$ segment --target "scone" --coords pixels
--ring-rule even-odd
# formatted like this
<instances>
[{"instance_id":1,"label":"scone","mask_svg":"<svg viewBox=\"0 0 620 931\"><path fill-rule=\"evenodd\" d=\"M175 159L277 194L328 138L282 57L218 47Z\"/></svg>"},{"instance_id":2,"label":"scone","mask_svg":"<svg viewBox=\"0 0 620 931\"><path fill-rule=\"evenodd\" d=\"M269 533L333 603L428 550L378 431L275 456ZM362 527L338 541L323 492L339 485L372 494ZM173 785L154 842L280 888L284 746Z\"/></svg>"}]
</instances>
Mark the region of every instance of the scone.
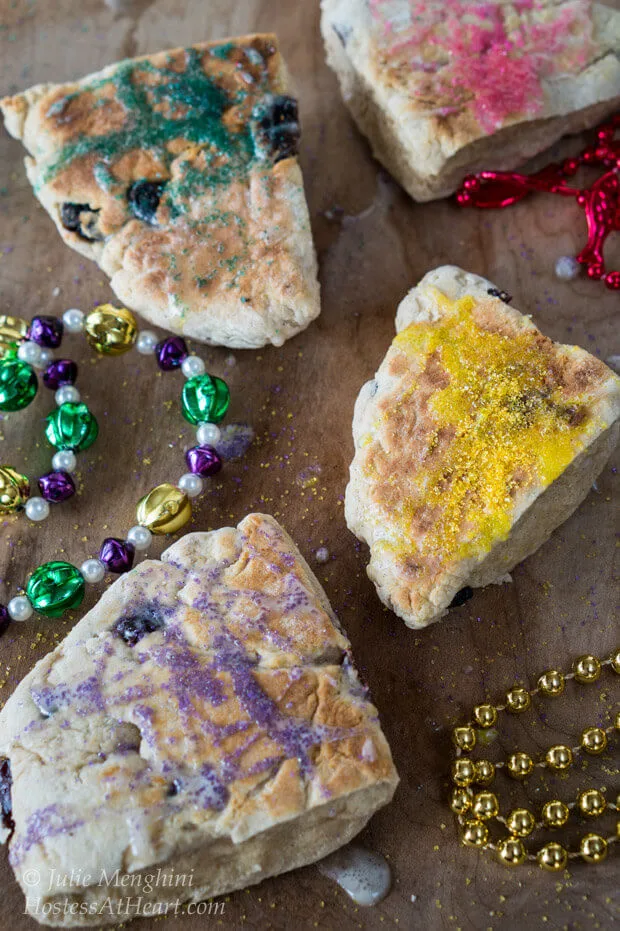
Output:
<instances>
[{"instance_id":1,"label":"scone","mask_svg":"<svg viewBox=\"0 0 620 931\"><path fill-rule=\"evenodd\" d=\"M578 347L558 344L541 334L530 319L509 306L510 297L483 278L449 265L428 273L400 304L396 319L397 334L374 379L363 386L355 406L353 429L355 449L344 508L349 529L371 547L368 573L383 601L412 628L423 627L443 616L453 601L460 603L471 588L502 581L516 564L538 549L583 500L617 441L620 409L620 379L599 360Z\"/></svg>"},{"instance_id":2,"label":"scone","mask_svg":"<svg viewBox=\"0 0 620 931\"><path fill-rule=\"evenodd\" d=\"M35 192L67 244L100 265L121 301L153 323L204 342L242 348L278 345L305 328L320 313L317 267L297 150L299 135L297 101L287 93L287 72L274 35L252 35L123 61L74 83L38 85L0 102L8 131L27 148L26 171Z\"/></svg>"},{"instance_id":3,"label":"scone","mask_svg":"<svg viewBox=\"0 0 620 931\"><path fill-rule=\"evenodd\" d=\"M322 0L322 27L328 62L337 74L345 102L378 158L414 199L425 202L455 192L466 174L483 169L511 169L545 149L563 135L592 126L620 106L620 11L586 0L536 0L532 2L493 0L484 4L454 0Z\"/></svg>"},{"instance_id":4,"label":"scone","mask_svg":"<svg viewBox=\"0 0 620 931\"><path fill-rule=\"evenodd\" d=\"M350 647L318 582L289 537L272 517L252 513L235 528L187 535L164 552L161 561L146 561L114 584L52 654L40 661L11 696L0 716L0 798L6 798L12 778L12 807L5 806L5 836L12 830L9 859L26 896L28 912L43 923L55 925L102 925L141 915L167 914L164 907L220 895L316 860L349 841L392 796L398 780L376 713L352 665ZM147 881L160 874L173 880Z\"/></svg>"}]
</instances>

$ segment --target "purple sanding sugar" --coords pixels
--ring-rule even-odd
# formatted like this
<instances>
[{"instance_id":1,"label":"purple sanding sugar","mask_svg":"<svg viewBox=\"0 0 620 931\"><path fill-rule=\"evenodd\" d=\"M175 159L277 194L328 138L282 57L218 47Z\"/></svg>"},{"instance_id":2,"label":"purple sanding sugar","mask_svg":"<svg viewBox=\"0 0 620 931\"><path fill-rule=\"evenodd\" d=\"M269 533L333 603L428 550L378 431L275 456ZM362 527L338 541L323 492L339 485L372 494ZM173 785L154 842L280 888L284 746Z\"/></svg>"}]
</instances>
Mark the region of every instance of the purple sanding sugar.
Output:
<instances>
[{"instance_id":1,"label":"purple sanding sugar","mask_svg":"<svg viewBox=\"0 0 620 931\"><path fill-rule=\"evenodd\" d=\"M73 831L84 824L83 820L79 818L67 807L51 805L34 812L28 819L24 830L10 848L9 858L12 865L17 866L22 860L25 855L33 846L41 843L50 838Z\"/></svg>"},{"instance_id":2,"label":"purple sanding sugar","mask_svg":"<svg viewBox=\"0 0 620 931\"><path fill-rule=\"evenodd\" d=\"M76 686L74 700L77 704L76 713L80 715L86 715L94 713L96 711L105 711L106 704L101 692L100 680L95 676L91 676Z\"/></svg>"}]
</instances>

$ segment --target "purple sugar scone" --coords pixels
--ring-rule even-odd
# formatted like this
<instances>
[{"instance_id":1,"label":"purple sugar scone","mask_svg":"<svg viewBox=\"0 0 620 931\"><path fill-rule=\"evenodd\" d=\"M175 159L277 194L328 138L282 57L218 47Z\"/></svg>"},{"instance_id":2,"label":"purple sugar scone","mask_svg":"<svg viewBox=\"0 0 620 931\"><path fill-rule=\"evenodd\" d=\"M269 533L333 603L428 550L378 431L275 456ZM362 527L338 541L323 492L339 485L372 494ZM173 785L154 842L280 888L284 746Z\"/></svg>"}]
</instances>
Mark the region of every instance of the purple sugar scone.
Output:
<instances>
[{"instance_id":1,"label":"purple sugar scone","mask_svg":"<svg viewBox=\"0 0 620 931\"><path fill-rule=\"evenodd\" d=\"M290 538L272 517L252 513L235 528L188 535L170 547L158 561L147 560L117 581L60 645L26 676L0 714L1 837L9 842L11 864L27 898L27 910L38 920L51 925L98 925L120 921L115 906L129 895L134 899L134 910L122 916L164 913L167 903L198 901L252 884L272 875L312 862L350 840L392 796L398 780L376 713L350 662L350 648L322 589ZM144 884L140 880L155 869L186 881Z\"/></svg>"}]
</instances>

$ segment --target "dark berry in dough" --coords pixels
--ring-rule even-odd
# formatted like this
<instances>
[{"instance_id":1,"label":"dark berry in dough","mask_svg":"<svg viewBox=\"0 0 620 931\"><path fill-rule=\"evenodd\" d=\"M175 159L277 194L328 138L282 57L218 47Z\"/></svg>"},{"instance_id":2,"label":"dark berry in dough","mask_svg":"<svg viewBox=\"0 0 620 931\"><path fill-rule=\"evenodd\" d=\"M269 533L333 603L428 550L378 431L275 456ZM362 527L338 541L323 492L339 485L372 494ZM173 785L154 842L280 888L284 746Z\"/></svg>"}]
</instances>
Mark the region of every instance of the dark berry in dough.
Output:
<instances>
[{"instance_id":1,"label":"dark berry in dough","mask_svg":"<svg viewBox=\"0 0 620 931\"><path fill-rule=\"evenodd\" d=\"M271 157L274 163L297 154L300 135L300 130L297 101L292 97L284 95L266 95L255 107L253 113L253 131L258 150L266 157Z\"/></svg>"},{"instance_id":2,"label":"dark berry in dough","mask_svg":"<svg viewBox=\"0 0 620 931\"><path fill-rule=\"evenodd\" d=\"M453 599L449 607L458 607L464 604L472 598L474 593L472 588L470 586L466 586L459 591L457 593Z\"/></svg>"},{"instance_id":3,"label":"dark berry in dough","mask_svg":"<svg viewBox=\"0 0 620 931\"><path fill-rule=\"evenodd\" d=\"M89 204L81 204L66 202L61 206L61 220L63 227L69 231L74 232L81 238L87 241L98 241L103 238L97 227L99 210L91 208Z\"/></svg>"},{"instance_id":4,"label":"dark berry in dough","mask_svg":"<svg viewBox=\"0 0 620 931\"><path fill-rule=\"evenodd\" d=\"M128 190L127 195L130 209L135 216L144 223L151 225L155 224L155 217L159 204L164 185L162 182L156 182L145 180L140 180L132 184Z\"/></svg>"}]
</instances>

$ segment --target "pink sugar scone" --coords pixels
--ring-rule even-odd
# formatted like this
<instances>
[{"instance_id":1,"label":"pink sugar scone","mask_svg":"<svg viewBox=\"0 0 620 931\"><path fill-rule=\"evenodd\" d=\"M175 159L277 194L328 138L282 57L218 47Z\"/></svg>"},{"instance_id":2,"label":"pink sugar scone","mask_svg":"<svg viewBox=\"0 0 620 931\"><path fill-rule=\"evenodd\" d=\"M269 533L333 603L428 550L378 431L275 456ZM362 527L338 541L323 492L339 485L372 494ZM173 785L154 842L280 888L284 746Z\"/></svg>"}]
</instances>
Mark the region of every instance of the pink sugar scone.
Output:
<instances>
[{"instance_id":1,"label":"pink sugar scone","mask_svg":"<svg viewBox=\"0 0 620 931\"><path fill-rule=\"evenodd\" d=\"M583 0L513 0L417 2L413 0L322 0L322 28L329 64L337 73L345 101L361 131L369 138L374 154L416 200L427 201L453 193L466 174L485 168L511 169L548 147L561 136L595 125L620 105L620 12Z\"/></svg>"}]
</instances>

